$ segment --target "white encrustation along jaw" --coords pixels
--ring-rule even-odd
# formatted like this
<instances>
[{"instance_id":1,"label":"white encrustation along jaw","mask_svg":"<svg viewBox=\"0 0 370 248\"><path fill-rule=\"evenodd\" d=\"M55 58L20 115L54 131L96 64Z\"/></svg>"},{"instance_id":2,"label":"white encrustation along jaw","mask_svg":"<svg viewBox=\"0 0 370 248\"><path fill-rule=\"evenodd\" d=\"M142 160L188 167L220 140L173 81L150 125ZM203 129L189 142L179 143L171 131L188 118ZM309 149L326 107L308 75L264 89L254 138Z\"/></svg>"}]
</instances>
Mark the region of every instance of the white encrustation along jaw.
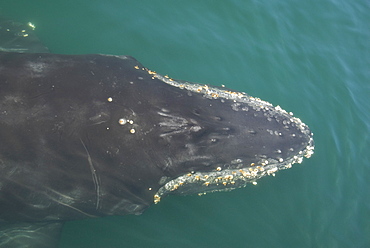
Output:
<instances>
[{"instance_id":1,"label":"white encrustation along jaw","mask_svg":"<svg viewBox=\"0 0 370 248\"><path fill-rule=\"evenodd\" d=\"M236 169L222 169L219 166L216 170L209 172L190 172L168 182L158 190L158 191L154 196L154 203L158 203L161 198L169 194L193 194L197 193L200 195L210 192L223 191L229 191L238 188L245 187L248 183L257 184L257 180L264 176L270 175L274 176L276 171L291 168L294 163L302 163L304 157L309 158L313 153L314 148L312 136L311 137L309 143L303 151L301 151L296 155L284 161L278 161L274 159L266 159L257 164L251 164L247 166L243 165L241 160Z\"/></svg>"}]
</instances>

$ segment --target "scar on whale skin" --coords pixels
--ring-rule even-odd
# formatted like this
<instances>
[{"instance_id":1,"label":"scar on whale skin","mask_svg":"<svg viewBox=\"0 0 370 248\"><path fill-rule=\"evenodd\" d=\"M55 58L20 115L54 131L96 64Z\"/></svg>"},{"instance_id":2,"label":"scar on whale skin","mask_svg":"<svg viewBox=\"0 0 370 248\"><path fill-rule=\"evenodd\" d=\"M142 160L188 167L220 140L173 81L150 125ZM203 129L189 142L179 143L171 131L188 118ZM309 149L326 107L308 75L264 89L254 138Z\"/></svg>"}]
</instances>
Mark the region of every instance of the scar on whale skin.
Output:
<instances>
[{"instance_id":1,"label":"scar on whale skin","mask_svg":"<svg viewBox=\"0 0 370 248\"><path fill-rule=\"evenodd\" d=\"M88 161L90 168L90 170L92 175L92 179L95 187L96 193L96 209L100 208L99 207L100 201L100 190L99 179L96 173L96 169L95 169L93 164L92 161L91 157L87 148L82 139L80 137L80 140L86 152Z\"/></svg>"}]
</instances>

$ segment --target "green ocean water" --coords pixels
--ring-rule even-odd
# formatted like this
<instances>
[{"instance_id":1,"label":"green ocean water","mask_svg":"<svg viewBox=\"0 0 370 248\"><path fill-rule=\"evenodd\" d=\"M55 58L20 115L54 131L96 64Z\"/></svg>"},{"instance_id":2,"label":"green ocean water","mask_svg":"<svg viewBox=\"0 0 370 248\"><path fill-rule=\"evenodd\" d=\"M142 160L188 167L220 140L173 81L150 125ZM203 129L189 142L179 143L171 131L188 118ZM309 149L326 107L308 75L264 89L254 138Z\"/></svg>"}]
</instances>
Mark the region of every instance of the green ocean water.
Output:
<instances>
[{"instance_id":1,"label":"green ocean water","mask_svg":"<svg viewBox=\"0 0 370 248\"><path fill-rule=\"evenodd\" d=\"M211 1L194 0L182 1L84 1L40 1L0 0L0 14L22 22L32 21L37 27L37 34L53 53L74 54L99 53L132 55L145 66L162 74L168 74L173 78L217 85L224 85L270 102L292 112L310 127L314 133L316 147L314 156L288 170L278 172L275 177L266 177L260 180L257 185L229 192L208 194L204 196L169 196L139 216L124 216L69 222L65 225L60 244L60 248L89 247L313 247L370 247L370 2L366 0L319 0L305 1L291 0L279 1L245 0Z\"/></svg>"}]
</instances>

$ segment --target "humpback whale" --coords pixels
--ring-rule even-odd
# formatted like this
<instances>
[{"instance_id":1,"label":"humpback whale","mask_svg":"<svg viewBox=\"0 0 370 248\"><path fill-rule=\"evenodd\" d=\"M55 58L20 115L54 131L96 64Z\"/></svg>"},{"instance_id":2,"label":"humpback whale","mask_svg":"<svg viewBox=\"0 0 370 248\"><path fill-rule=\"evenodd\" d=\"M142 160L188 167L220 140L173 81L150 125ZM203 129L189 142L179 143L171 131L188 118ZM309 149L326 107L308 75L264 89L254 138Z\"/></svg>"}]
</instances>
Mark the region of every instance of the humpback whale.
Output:
<instances>
[{"instance_id":1,"label":"humpback whale","mask_svg":"<svg viewBox=\"0 0 370 248\"><path fill-rule=\"evenodd\" d=\"M33 33L34 26L1 19L0 24L0 247L55 247L64 221L112 215L139 214L168 195L175 194L203 194L208 192L232 190L256 183L260 178L288 168L313 154L314 144L312 132L300 119L279 107L247 94L225 88L178 80L157 73L145 67L132 57L96 54L78 55L51 54Z\"/></svg>"}]
</instances>

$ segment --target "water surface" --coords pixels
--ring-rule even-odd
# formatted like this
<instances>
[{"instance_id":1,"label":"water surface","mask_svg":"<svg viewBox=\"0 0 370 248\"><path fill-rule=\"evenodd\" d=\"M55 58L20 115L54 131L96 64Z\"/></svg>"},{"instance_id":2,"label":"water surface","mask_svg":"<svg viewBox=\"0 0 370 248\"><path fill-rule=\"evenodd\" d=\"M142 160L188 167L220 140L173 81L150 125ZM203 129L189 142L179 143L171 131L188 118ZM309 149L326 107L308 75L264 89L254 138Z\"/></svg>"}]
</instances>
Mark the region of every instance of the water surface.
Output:
<instances>
[{"instance_id":1,"label":"water surface","mask_svg":"<svg viewBox=\"0 0 370 248\"><path fill-rule=\"evenodd\" d=\"M140 216L113 217L67 223L62 234L61 248L85 247L309 247L370 247L370 101L370 3L365 0L260 1L254 0L204 1L195 0L179 1L33 1L1 0L0 13L19 21L34 22L41 40L55 53L74 54L99 53L132 55L148 68L175 78L216 85L223 85L259 97L292 112L311 127L316 144L314 156L289 170L278 172L275 177L262 178L257 185L225 193L216 193L203 196L171 196L152 207Z\"/></svg>"}]
</instances>

